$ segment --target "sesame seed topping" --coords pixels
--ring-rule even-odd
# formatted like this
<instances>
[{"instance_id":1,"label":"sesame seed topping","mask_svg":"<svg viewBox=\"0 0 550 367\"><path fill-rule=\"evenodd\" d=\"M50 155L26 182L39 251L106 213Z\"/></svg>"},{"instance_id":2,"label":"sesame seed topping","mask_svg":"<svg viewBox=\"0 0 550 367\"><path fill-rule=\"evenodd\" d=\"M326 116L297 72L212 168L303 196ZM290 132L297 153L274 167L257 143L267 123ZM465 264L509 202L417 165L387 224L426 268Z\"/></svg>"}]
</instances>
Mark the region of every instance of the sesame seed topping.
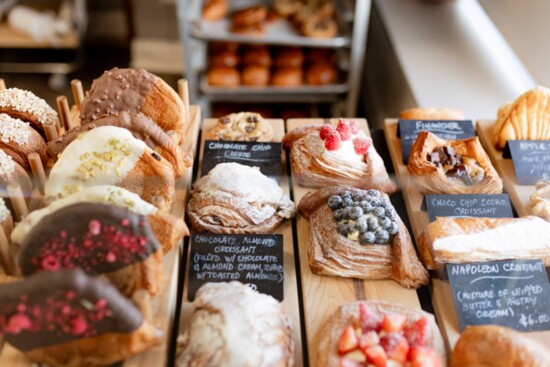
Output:
<instances>
[{"instance_id":1,"label":"sesame seed topping","mask_svg":"<svg viewBox=\"0 0 550 367\"><path fill-rule=\"evenodd\" d=\"M15 88L9 88L4 90L0 91L0 107L4 108L6 107L10 107L18 111L30 113L37 116L39 120L42 124L51 123L55 123L57 118L56 112L42 99L33 94L32 92Z\"/></svg>"},{"instance_id":2,"label":"sesame seed topping","mask_svg":"<svg viewBox=\"0 0 550 367\"><path fill-rule=\"evenodd\" d=\"M31 132L29 128L30 124L23 121L19 119L15 118L3 113L0 113L0 140L6 143L14 142L19 145L24 145L28 143L30 138Z\"/></svg>"},{"instance_id":3,"label":"sesame seed topping","mask_svg":"<svg viewBox=\"0 0 550 367\"><path fill-rule=\"evenodd\" d=\"M10 214L10 213L7 207L3 198L0 198L0 222L4 222L8 217Z\"/></svg>"},{"instance_id":4,"label":"sesame seed topping","mask_svg":"<svg viewBox=\"0 0 550 367\"><path fill-rule=\"evenodd\" d=\"M0 150L0 177L4 178L5 179L10 179L15 169L15 162L14 162L12 157L7 154L2 150Z\"/></svg>"}]
</instances>

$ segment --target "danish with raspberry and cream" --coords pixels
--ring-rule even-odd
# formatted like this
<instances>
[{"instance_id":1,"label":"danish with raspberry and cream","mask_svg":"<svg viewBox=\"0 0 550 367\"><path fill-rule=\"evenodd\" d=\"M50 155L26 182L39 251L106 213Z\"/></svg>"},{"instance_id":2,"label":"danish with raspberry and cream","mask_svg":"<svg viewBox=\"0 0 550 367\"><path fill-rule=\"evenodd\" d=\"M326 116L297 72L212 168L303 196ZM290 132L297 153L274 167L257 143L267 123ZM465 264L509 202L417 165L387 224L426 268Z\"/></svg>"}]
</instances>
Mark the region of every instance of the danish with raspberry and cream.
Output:
<instances>
[{"instance_id":1,"label":"danish with raspberry and cream","mask_svg":"<svg viewBox=\"0 0 550 367\"><path fill-rule=\"evenodd\" d=\"M293 171L293 176L299 185L317 188L338 185L347 185L360 188L381 190L386 193L391 193L396 190L396 186L390 179L386 171L383 160L372 145L372 140L366 136L359 126L357 122L340 119L336 127L326 124L305 125L295 129L286 134L283 139L283 146L290 148L290 161Z\"/></svg>"}]
</instances>

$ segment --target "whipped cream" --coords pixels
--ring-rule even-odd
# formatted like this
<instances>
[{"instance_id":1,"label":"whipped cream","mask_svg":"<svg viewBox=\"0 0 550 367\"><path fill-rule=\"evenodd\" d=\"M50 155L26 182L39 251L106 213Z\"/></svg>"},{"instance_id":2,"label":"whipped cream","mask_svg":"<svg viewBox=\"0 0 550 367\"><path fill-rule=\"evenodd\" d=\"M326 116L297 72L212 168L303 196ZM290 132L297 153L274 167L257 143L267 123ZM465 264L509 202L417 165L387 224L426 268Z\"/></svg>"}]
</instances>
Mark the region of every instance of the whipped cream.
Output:
<instances>
[{"instance_id":1,"label":"whipped cream","mask_svg":"<svg viewBox=\"0 0 550 367\"><path fill-rule=\"evenodd\" d=\"M364 162L364 154L357 154L354 148L353 139L359 137L366 138L365 134L361 131L359 131L358 134L351 134L350 139L341 142L341 146L338 150L330 151L325 148L325 151L330 154L337 156L343 160L359 162Z\"/></svg>"}]
</instances>

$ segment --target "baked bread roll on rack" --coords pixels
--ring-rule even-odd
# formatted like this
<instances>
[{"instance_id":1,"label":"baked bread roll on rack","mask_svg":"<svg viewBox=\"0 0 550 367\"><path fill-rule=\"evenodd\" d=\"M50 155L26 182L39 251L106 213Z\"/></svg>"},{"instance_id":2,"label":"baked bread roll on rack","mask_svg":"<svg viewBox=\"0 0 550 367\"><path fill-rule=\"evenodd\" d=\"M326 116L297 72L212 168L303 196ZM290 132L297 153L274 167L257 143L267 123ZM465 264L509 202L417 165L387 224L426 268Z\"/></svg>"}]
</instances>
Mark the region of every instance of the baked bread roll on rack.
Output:
<instances>
[{"instance_id":1,"label":"baked bread roll on rack","mask_svg":"<svg viewBox=\"0 0 550 367\"><path fill-rule=\"evenodd\" d=\"M193 230L200 232L207 232L229 234L264 233L271 233L284 219L291 218L295 212L294 204L275 180L263 175L257 167L251 167L235 163L220 163L207 174L195 182L186 211Z\"/></svg>"},{"instance_id":2,"label":"baked bread roll on rack","mask_svg":"<svg viewBox=\"0 0 550 367\"><path fill-rule=\"evenodd\" d=\"M140 112L152 120L165 132L174 131L178 136L177 142L182 143L188 127L187 114L186 108L178 94L162 79L142 69L125 69L113 68L94 80L81 105L80 119L82 124L86 124L106 115L116 115L123 111L136 113Z\"/></svg>"},{"instance_id":3,"label":"baked bread roll on rack","mask_svg":"<svg viewBox=\"0 0 550 367\"><path fill-rule=\"evenodd\" d=\"M398 188L389 178L382 159L372 145L372 140L365 135L355 121L340 120L337 127L327 124L315 124L302 126L286 133L283 139L283 146L290 149L290 161L293 171L293 176L299 185L312 188L328 187L338 185L347 185L360 188L381 190L386 193L392 193Z\"/></svg>"},{"instance_id":4,"label":"baked bread roll on rack","mask_svg":"<svg viewBox=\"0 0 550 367\"><path fill-rule=\"evenodd\" d=\"M550 352L547 347L525 336L521 333L505 327L493 325L484 325L482 326L469 326L461 335L452 353L450 367L543 367L550 366Z\"/></svg>"},{"instance_id":5,"label":"baked bread roll on rack","mask_svg":"<svg viewBox=\"0 0 550 367\"><path fill-rule=\"evenodd\" d=\"M172 164L175 177L178 178L183 174L186 169L192 166L193 161L191 157L185 156L181 149L160 127L147 117L140 113L131 113L123 111L117 115L101 117L95 120L72 129L57 139L48 142L47 149L48 155L55 160L71 142L78 138L81 133L103 126L115 126L129 130L135 138L141 140L146 143L148 147L158 153L169 162Z\"/></svg>"},{"instance_id":6,"label":"baked bread roll on rack","mask_svg":"<svg viewBox=\"0 0 550 367\"><path fill-rule=\"evenodd\" d=\"M377 190L363 190L339 186L311 191L303 197L299 204L299 211L309 221L310 243L308 247L309 266L314 274L367 279L393 279L405 288L416 288L429 283L428 272L424 269L417 256L407 229L391 204L387 195Z\"/></svg>"},{"instance_id":7,"label":"baked bread roll on rack","mask_svg":"<svg viewBox=\"0 0 550 367\"><path fill-rule=\"evenodd\" d=\"M39 154L43 165L47 164L46 144L40 134L27 123L17 118L13 118L5 113L0 113L0 149L12 157L15 162L28 172L32 171L28 159L28 155L35 152Z\"/></svg>"},{"instance_id":8,"label":"baked bread roll on rack","mask_svg":"<svg viewBox=\"0 0 550 367\"><path fill-rule=\"evenodd\" d=\"M447 140L440 138L428 131L421 131L411 148L407 168L422 193L453 194L493 194L502 193L503 183L479 141L478 137L474 137L460 140Z\"/></svg>"},{"instance_id":9,"label":"baked bread roll on rack","mask_svg":"<svg viewBox=\"0 0 550 367\"><path fill-rule=\"evenodd\" d=\"M79 192L64 198L56 200L44 208L30 212L25 218L16 225L11 236L12 243L18 245L22 243L24 239L41 220L46 216L68 206L79 203L99 203L124 208L139 215L146 217L156 238L162 246L164 254L170 251L185 236L190 235L187 226L183 220L157 208L153 205L143 200L136 194L124 189L114 186L102 185L85 188Z\"/></svg>"},{"instance_id":10,"label":"baked bread roll on rack","mask_svg":"<svg viewBox=\"0 0 550 367\"><path fill-rule=\"evenodd\" d=\"M93 275L102 274L118 288L120 292L128 296L141 289L145 289L153 295L157 293L161 285L163 253L146 218L119 207L95 203L78 203L60 209L42 218L33 228L22 241L18 257L18 264L23 277L39 272L80 268Z\"/></svg>"},{"instance_id":11,"label":"baked bread roll on rack","mask_svg":"<svg viewBox=\"0 0 550 367\"><path fill-rule=\"evenodd\" d=\"M128 130L112 126L102 126L91 130L83 134L66 147L51 171L45 187L45 196L64 197L79 191L86 187L101 185L115 185L126 189L137 194L146 201L152 203L163 210L169 211L175 191L175 182L172 165L149 147L142 141L134 138ZM161 198L160 205L157 198Z\"/></svg>"},{"instance_id":12,"label":"baked bread roll on rack","mask_svg":"<svg viewBox=\"0 0 550 367\"><path fill-rule=\"evenodd\" d=\"M418 249L421 260L428 269L442 269L445 263L460 263L512 259L541 259L546 266L550 266L550 223L538 217L530 216L519 218L461 218L439 217L433 222L427 225L417 241Z\"/></svg>"},{"instance_id":13,"label":"baked bread roll on rack","mask_svg":"<svg viewBox=\"0 0 550 367\"><path fill-rule=\"evenodd\" d=\"M46 136L44 125L49 124L56 126L58 125L57 114L44 100L36 96L32 92L15 88L0 89L0 112L29 123L32 128L34 128L45 140Z\"/></svg>"},{"instance_id":14,"label":"baked bread roll on rack","mask_svg":"<svg viewBox=\"0 0 550 367\"><path fill-rule=\"evenodd\" d=\"M194 303L195 310L183 334L178 337L177 347L176 366L182 367L193 366L197 367L220 366L291 367L295 365L294 357L295 347L289 318L283 313L281 305L273 297L253 291L250 287L238 282L228 283L207 283L198 290Z\"/></svg>"},{"instance_id":15,"label":"baked bread roll on rack","mask_svg":"<svg viewBox=\"0 0 550 367\"><path fill-rule=\"evenodd\" d=\"M262 118L261 114L250 112L241 112L239 113L233 113L219 118L215 126L208 132L207 139L213 140L246 141L271 142L273 138L274 133L272 125Z\"/></svg>"},{"instance_id":16,"label":"baked bread roll on rack","mask_svg":"<svg viewBox=\"0 0 550 367\"><path fill-rule=\"evenodd\" d=\"M147 316L149 307L145 299L136 297L137 305L124 297L111 285L102 279L90 277L79 269L65 271L49 272L38 274L23 280L0 285L0 331L7 342L24 353L29 358L37 363L58 366L74 367L83 366L106 366L140 353L159 343L161 335Z\"/></svg>"},{"instance_id":17,"label":"baked bread roll on rack","mask_svg":"<svg viewBox=\"0 0 550 367\"><path fill-rule=\"evenodd\" d=\"M350 366L396 366L441 367L445 366L446 356L443 341L433 315L420 310L410 309L400 305L385 302L367 301L359 301L342 305L330 318L317 335L317 367Z\"/></svg>"}]
</instances>

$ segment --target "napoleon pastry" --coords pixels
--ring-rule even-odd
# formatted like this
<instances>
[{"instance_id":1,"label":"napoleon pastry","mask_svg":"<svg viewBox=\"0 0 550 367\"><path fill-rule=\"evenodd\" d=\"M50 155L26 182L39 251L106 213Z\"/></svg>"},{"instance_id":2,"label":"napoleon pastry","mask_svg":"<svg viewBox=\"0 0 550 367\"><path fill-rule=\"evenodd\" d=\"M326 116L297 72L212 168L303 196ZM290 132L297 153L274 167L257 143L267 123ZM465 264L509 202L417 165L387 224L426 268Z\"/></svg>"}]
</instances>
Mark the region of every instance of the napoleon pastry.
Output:
<instances>
[{"instance_id":1,"label":"napoleon pastry","mask_svg":"<svg viewBox=\"0 0 550 367\"><path fill-rule=\"evenodd\" d=\"M295 210L294 204L275 180L263 175L257 167L251 167L235 163L220 163L207 174L195 182L187 208L187 213L192 227L195 231L231 234L258 233L271 233L284 219L293 217Z\"/></svg>"},{"instance_id":2,"label":"napoleon pastry","mask_svg":"<svg viewBox=\"0 0 550 367\"><path fill-rule=\"evenodd\" d=\"M442 367L446 359L443 341L433 315L418 309L411 309L401 305L386 302L366 301L359 301L340 306L318 333L315 342L318 367L349 366L388 366Z\"/></svg>"},{"instance_id":3,"label":"napoleon pastry","mask_svg":"<svg viewBox=\"0 0 550 367\"><path fill-rule=\"evenodd\" d=\"M216 124L208 133L207 139L216 140L241 141L249 141L268 142L272 141L274 133L273 128L270 123L263 119L261 115L257 113L247 112L241 112L239 113L235 113L221 117L218 119Z\"/></svg>"},{"instance_id":4,"label":"napoleon pastry","mask_svg":"<svg viewBox=\"0 0 550 367\"><path fill-rule=\"evenodd\" d=\"M430 282L428 274L418 259L408 231L391 204L387 195L377 190L363 190L341 186L325 188L310 192L303 197L299 205L299 210L309 221L310 243L308 249L310 269L316 274L368 279L393 279L403 286L409 288L417 288Z\"/></svg>"},{"instance_id":5,"label":"napoleon pastry","mask_svg":"<svg viewBox=\"0 0 550 367\"><path fill-rule=\"evenodd\" d=\"M299 185L317 188L338 185L347 185L366 189L370 188L380 190L389 194L396 190L396 186L390 179L387 173L382 159L372 145L372 140L361 131L357 122L340 119L336 128L328 124L306 125L295 129L286 134L283 139L284 148L290 148L290 161L293 171L293 176Z\"/></svg>"},{"instance_id":6,"label":"napoleon pastry","mask_svg":"<svg viewBox=\"0 0 550 367\"><path fill-rule=\"evenodd\" d=\"M487 154L483 149L477 137L473 137L460 140L445 140L427 131L421 131L412 146L408 162L407 168L423 193L454 194L494 194L502 192L502 181L493 167Z\"/></svg>"},{"instance_id":7,"label":"napoleon pastry","mask_svg":"<svg viewBox=\"0 0 550 367\"><path fill-rule=\"evenodd\" d=\"M235 367L294 367L295 344L288 317L284 314L280 303L271 296L259 293L238 281L228 283L207 283L198 290L194 302L195 310L184 332L178 339L178 354L175 364L180 367L192 366L197 367Z\"/></svg>"}]
</instances>

